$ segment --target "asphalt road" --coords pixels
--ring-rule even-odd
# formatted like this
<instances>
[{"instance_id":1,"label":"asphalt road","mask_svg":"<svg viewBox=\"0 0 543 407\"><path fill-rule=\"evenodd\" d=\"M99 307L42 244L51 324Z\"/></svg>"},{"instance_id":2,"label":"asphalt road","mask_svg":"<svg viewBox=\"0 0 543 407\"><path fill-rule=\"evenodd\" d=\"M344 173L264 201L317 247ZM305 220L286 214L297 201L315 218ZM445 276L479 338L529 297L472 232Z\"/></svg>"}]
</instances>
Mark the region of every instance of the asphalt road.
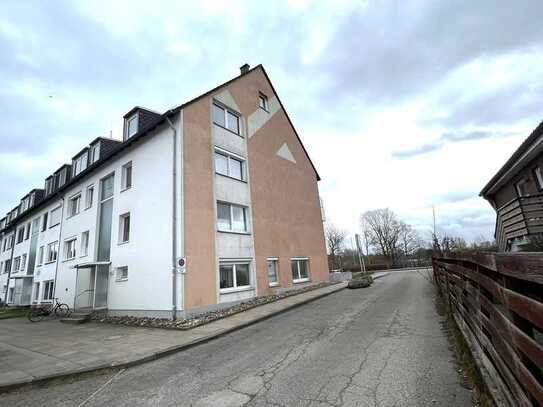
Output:
<instances>
[{"instance_id":1,"label":"asphalt road","mask_svg":"<svg viewBox=\"0 0 543 407\"><path fill-rule=\"evenodd\" d=\"M160 360L122 371L88 377L71 382L63 382L25 388L15 392L0 395L0 406L189 406L381 406L471 406L471 391L463 385L434 303L434 289L421 272L393 273L376 281L370 289L344 290L210 342Z\"/></svg>"}]
</instances>

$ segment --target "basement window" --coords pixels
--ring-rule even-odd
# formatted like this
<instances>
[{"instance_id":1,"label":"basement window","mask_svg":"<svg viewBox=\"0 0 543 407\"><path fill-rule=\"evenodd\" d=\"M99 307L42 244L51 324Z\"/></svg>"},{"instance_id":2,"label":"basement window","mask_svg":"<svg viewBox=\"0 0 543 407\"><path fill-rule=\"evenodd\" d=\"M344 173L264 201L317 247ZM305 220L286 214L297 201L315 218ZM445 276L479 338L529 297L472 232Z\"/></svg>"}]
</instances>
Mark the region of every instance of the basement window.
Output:
<instances>
[{"instance_id":1,"label":"basement window","mask_svg":"<svg viewBox=\"0 0 543 407\"><path fill-rule=\"evenodd\" d=\"M220 281L220 288L221 290L249 288L250 286L250 282L249 263L223 263L219 265Z\"/></svg>"},{"instance_id":2,"label":"basement window","mask_svg":"<svg viewBox=\"0 0 543 407\"><path fill-rule=\"evenodd\" d=\"M291 261L291 266L293 282L294 283L304 282L309 281L308 266L308 258L292 258Z\"/></svg>"}]
</instances>

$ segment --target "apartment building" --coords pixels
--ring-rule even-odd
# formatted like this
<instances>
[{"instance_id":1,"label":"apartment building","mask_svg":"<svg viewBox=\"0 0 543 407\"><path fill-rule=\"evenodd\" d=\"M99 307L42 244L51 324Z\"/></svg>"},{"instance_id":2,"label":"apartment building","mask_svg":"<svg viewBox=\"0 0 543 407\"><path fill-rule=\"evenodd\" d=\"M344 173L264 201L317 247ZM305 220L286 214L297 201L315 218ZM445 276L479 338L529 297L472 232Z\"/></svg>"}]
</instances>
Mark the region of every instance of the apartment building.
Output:
<instances>
[{"instance_id":1,"label":"apartment building","mask_svg":"<svg viewBox=\"0 0 543 407\"><path fill-rule=\"evenodd\" d=\"M72 307L108 310L109 314L173 317L216 308L254 297L328 280L328 270L318 186L319 176L263 67L259 65L252 69L244 65L239 76L175 108L159 113L137 106L125 114L123 141L99 137L75 155L70 164L63 165L45 180L44 189L33 189L0 223L0 293L10 305L41 304L57 297Z\"/></svg>"}]
</instances>

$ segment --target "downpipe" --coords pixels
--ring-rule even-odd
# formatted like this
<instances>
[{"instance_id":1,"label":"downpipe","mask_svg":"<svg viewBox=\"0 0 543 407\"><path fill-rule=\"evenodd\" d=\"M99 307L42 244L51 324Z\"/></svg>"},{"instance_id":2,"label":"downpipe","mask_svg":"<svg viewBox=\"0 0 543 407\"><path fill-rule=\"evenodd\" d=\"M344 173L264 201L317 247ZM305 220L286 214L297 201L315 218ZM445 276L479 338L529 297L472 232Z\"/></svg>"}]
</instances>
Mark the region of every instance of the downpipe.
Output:
<instances>
[{"instance_id":1,"label":"downpipe","mask_svg":"<svg viewBox=\"0 0 543 407\"><path fill-rule=\"evenodd\" d=\"M166 116L166 121L172 132L173 141L172 164L172 193L173 197L172 202L172 320L177 320L177 289L176 291L178 277L177 268L176 250L177 246L177 131L170 119Z\"/></svg>"}]
</instances>

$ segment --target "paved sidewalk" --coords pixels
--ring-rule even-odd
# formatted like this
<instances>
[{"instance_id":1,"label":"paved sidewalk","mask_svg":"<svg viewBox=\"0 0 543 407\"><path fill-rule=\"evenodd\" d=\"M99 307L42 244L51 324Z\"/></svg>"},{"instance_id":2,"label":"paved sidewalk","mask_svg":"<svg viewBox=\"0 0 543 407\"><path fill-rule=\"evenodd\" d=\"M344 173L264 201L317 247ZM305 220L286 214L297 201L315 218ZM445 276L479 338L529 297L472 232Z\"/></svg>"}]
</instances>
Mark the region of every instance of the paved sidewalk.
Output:
<instances>
[{"instance_id":1,"label":"paved sidewalk","mask_svg":"<svg viewBox=\"0 0 543 407\"><path fill-rule=\"evenodd\" d=\"M127 367L156 359L236 330L300 305L344 289L347 283L342 283L288 297L272 303L257 307L211 323L186 331L119 326L94 322L81 325L72 325L62 324L55 320L32 323L24 318L7 319L0 322L0 391L30 383L112 367Z\"/></svg>"}]
</instances>

